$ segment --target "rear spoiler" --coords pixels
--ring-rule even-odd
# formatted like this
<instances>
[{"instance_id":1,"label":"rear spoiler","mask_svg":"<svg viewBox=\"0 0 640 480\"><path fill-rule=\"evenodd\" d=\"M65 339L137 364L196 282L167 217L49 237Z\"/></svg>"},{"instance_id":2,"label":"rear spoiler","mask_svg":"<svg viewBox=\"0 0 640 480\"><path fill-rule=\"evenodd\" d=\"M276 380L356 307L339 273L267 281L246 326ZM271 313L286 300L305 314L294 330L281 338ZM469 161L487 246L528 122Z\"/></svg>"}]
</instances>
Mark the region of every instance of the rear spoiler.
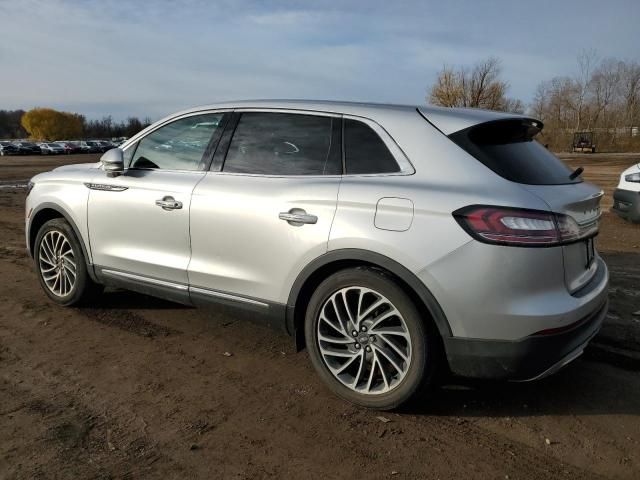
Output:
<instances>
[{"instance_id":1,"label":"rear spoiler","mask_svg":"<svg viewBox=\"0 0 640 480\"><path fill-rule=\"evenodd\" d=\"M540 130L544 126L540 121L524 115L515 114L472 108L452 108L429 106L421 106L416 109L425 119L444 134L448 136L456 132L484 123L495 121L512 119L529 121L535 124Z\"/></svg>"}]
</instances>

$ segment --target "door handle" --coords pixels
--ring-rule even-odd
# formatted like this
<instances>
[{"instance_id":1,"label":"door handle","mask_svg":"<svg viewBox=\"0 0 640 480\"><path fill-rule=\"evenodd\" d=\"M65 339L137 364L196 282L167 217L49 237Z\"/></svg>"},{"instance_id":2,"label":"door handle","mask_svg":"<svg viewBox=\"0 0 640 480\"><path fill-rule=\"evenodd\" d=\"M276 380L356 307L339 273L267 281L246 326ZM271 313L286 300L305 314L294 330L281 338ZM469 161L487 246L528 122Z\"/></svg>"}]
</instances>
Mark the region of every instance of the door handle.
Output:
<instances>
[{"instance_id":1,"label":"door handle","mask_svg":"<svg viewBox=\"0 0 640 480\"><path fill-rule=\"evenodd\" d=\"M155 205L159 206L165 210L169 210L182 209L183 205L181 201L176 201L172 196L166 196L161 199L155 201Z\"/></svg>"},{"instance_id":2,"label":"door handle","mask_svg":"<svg viewBox=\"0 0 640 480\"><path fill-rule=\"evenodd\" d=\"M316 224L318 220L317 216L308 213L303 209L293 208L287 212L283 212L279 213L279 219L286 221L291 225L296 226L301 226L305 224Z\"/></svg>"}]
</instances>

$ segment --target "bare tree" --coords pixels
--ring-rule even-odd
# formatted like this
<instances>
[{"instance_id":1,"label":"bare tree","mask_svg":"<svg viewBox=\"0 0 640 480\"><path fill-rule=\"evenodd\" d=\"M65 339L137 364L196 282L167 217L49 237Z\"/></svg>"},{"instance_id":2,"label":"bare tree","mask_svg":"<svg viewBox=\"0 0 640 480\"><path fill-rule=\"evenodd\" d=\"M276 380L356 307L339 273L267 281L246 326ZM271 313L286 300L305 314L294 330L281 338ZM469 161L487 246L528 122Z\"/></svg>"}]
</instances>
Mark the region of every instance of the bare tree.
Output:
<instances>
[{"instance_id":1,"label":"bare tree","mask_svg":"<svg viewBox=\"0 0 640 480\"><path fill-rule=\"evenodd\" d=\"M545 123L545 140L552 148L563 149L569 147L574 132L585 129L596 132L598 148L613 150L632 150L640 148L640 136L633 136L633 127L640 127L640 65L636 62L621 61L613 58L606 58L598 62L595 61L595 53L592 51L581 54L578 58L578 74L571 77L559 76L539 84L532 102L529 107L529 113Z\"/></svg>"},{"instance_id":2,"label":"bare tree","mask_svg":"<svg viewBox=\"0 0 640 480\"><path fill-rule=\"evenodd\" d=\"M603 123L608 124L607 112L609 108L615 100L620 88L622 64L614 59L610 58L602 61L599 67L596 68L593 75L590 80L589 87L592 98L593 112L590 118L589 127L593 124L597 125L602 116Z\"/></svg>"},{"instance_id":3,"label":"bare tree","mask_svg":"<svg viewBox=\"0 0 640 480\"><path fill-rule=\"evenodd\" d=\"M508 83L500 79L501 69L500 60L493 56L476 64L472 68L460 67L456 70L451 67L446 66L439 72L436 82L431 88L428 101L433 104L448 107L464 107L483 108L496 110L520 112L524 111L524 106L520 100L506 98Z\"/></svg>"},{"instance_id":4,"label":"bare tree","mask_svg":"<svg viewBox=\"0 0 640 480\"><path fill-rule=\"evenodd\" d=\"M635 62L624 64L621 70L621 94L625 104L625 122L629 125L640 123L640 65Z\"/></svg>"},{"instance_id":5,"label":"bare tree","mask_svg":"<svg viewBox=\"0 0 640 480\"><path fill-rule=\"evenodd\" d=\"M464 80L460 78L460 72L456 72L450 67L444 66L442 70L438 75L437 81L431 91L430 96L431 103L442 106L449 107L460 107L465 106L465 97L463 85Z\"/></svg>"},{"instance_id":6,"label":"bare tree","mask_svg":"<svg viewBox=\"0 0 640 480\"><path fill-rule=\"evenodd\" d=\"M575 129L580 130L585 112L585 99L587 95L592 74L592 70L597 58L597 54L595 50L592 49L588 50L584 50L579 54L577 59L579 68L578 73L575 79L576 94L574 97L574 108L576 112L576 124Z\"/></svg>"},{"instance_id":7,"label":"bare tree","mask_svg":"<svg viewBox=\"0 0 640 480\"><path fill-rule=\"evenodd\" d=\"M543 122L546 122L547 112L549 102L550 92L550 87L549 82L542 82L537 86L533 101L530 107L531 112L535 117Z\"/></svg>"}]
</instances>

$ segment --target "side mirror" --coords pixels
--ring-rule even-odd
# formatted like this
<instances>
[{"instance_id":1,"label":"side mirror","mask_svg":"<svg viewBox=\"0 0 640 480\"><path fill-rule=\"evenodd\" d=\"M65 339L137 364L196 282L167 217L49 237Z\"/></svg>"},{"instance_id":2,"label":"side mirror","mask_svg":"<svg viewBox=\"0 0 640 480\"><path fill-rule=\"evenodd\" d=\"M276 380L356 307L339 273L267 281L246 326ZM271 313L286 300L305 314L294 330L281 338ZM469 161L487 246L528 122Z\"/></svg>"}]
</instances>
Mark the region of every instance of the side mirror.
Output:
<instances>
[{"instance_id":1,"label":"side mirror","mask_svg":"<svg viewBox=\"0 0 640 480\"><path fill-rule=\"evenodd\" d=\"M123 152L118 148L113 148L104 153L100 159L101 164L102 162L103 169L109 177L115 177L124 174L124 167Z\"/></svg>"}]
</instances>

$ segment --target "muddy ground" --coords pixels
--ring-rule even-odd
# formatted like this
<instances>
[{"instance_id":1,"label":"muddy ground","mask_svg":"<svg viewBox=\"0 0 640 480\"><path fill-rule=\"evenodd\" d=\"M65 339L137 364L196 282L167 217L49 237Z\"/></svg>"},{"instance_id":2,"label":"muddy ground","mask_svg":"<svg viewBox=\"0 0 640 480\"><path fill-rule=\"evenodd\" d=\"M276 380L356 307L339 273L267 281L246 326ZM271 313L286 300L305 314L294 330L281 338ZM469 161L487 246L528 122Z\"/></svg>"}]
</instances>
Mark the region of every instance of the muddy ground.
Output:
<instances>
[{"instance_id":1,"label":"muddy ground","mask_svg":"<svg viewBox=\"0 0 640 480\"><path fill-rule=\"evenodd\" d=\"M622 369L616 359L592 352L552 377L530 385L483 382L455 382L437 391L431 400L410 411L381 414L349 406L329 393L314 374L305 352L295 353L288 338L258 325L244 322L223 311L205 312L122 291L108 291L93 308L67 309L52 305L41 291L24 249L23 230L24 189L0 187L0 478L398 478L494 478L498 479L597 478L640 479L640 373L629 365ZM598 244L611 268L611 314L597 342L626 350L638 348L640 318L631 314L640 309L640 229L605 212ZM620 171L638 159L632 156L580 156L565 159L572 165L586 167L585 177L603 187L607 195L603 205L606 211ZM35 173L69 161L94 161L94 157L0 158L0 183L22 181Z\"/></svg>"}]
</instances>

